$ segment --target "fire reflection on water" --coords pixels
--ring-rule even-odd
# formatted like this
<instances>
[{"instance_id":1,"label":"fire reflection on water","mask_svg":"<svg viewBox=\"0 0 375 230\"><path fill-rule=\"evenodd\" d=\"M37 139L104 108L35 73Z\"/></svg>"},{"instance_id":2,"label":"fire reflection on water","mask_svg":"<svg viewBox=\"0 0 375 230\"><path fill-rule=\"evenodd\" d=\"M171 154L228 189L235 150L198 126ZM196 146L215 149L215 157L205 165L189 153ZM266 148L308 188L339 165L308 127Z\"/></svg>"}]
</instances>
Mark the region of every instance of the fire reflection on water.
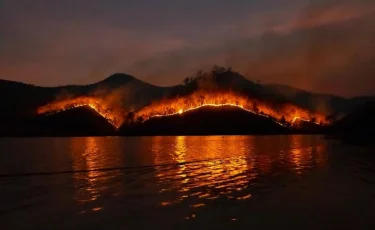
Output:
<instances>
[{"instance_id":1,"label":"fire reflection on water","mask_svg":"<svg viewBox=\"0 0 375 230\"><path fill-rule=\"evenodd\" d=\"M102 139L94 137L87 137L85 138L74 138L71 143L72 151L72 166L74 171L84 171L83 173L74 173L75 200L80 204L89 206L92 211L100 211L103 207L97 205L99 199L109 188L107 183L110 178L113 177L113 173L99 170L105 168L106 168L110 159L106 154L105 147L105 143Z\"/></svg>"},{"instance_id":2,"label":"fire reflection on water","mask_svg":"<svg viewBox=\"0 0 375 230\"><path fill-rule=\"evenodd\" d=\"M164 140L160 137L155 138L152 147L155 165L162 165L167 159L169 165L157 168L156 177L160 188L159 193L163 194L159 205L168 206L188 202L191 208L202 207L217 199L243 200L250 199L259 187L267 187L267 177L274 176L275 172L286 169L297 175L303 174L308 169L318 166L322 166L324 162L318 157L323 148L316 143L313 148L310 143L302 143L306 138L301 136L283 137L280 141L284 146L275 142L273 147L266 137L233 136L219 137L179 137L169 137ZM168 155L168 148L175 150ZM268 143L267 147L262 145Z\"/></svg>"},{"instance_id":3,"label":"fire reflection on water","mask_svg":"<svg viewBox=\"0 0 375 230\"><path fill-rule=\"evenodd\" d=\"M72 162L73 171L85 171L73 174L74 188L74 199L84 211L99 211L106 208L103 202L110 197L122 197L123 201L135 206L146 205L167 206L182 205L190 208L199 210L216 202L231 201L239 202L255 199L257 195L272 189L273 181L278 181L280 174L292 172L289 175L301 176L314 167L323 167L325 163L324 143L315 137L295 136L207 136L193 137L178 136L174 137L153 137L108 139L91 137L83 138L73 138L71 142ZM119 166L120 170L97 170ZM130 169L122 169L125 159Z\"/></svg>"},{"instance_id":4,"label":"fire reflection on water","mask_svg":"<svg viewBox=\"0 0 375 230\"><path fill-rule=\"evenodd\" d=\"M324 160L321 159L322 155L322 151L325 146L319 144L309 145L306 141L306 137L299 135L291 135L290 138L290 154L289 156L294 166L294 170L296 174L302 174L306 169L310 169L313 165L319 166L323 166Z\"/></svg>"},{"instance_id":5,"label":"fire reflection on water","mask_svg":"<svg viewBox=\"0 0 375 230\"><path fill-rule=\"evenodd\" d=\"M185 163L186 161L186 154L187 150L186 145L186 137L184 136L179 136L177 137L176 138L176 145L174 153L175 155L175 161L180 164L181 164L178 171L179 171L179 174L182 180L181 182L182 184L186 184L189 182L189 178L187 176L185 172L186 170L186 165L180 163Z\"/></svg>"},{"instance_id":6,"label":"fire reflection on water","mask_svg":"<svg viewBox=\"0 0 375 230\"><path fill-rule=\"evenodd\" d=\"M240 194L242 189L247 188L249 180L256 177L256 173L247 173L252 166L251 158L246 159L246 146L251 139L246 138L241 140L236 137L229 137L225 138L217 137L189 137L177 136L174 141L174 150L171 159L177 164L166 168L162 167L157 170L156 176L161 186L160 192L169 196L173 199L159 203L163 206L179 203L187 199L197 201L190 207L195 208L204 206L203 200L212 200L224 196L229 197L233 193ZM164 157L160 155L163 151L154 146L155 165L159 165ZM250 198L250 194L242 194L236 196L245 199ZM233 138L237 140L230 140Z\"/></svg>"}]
</instances>

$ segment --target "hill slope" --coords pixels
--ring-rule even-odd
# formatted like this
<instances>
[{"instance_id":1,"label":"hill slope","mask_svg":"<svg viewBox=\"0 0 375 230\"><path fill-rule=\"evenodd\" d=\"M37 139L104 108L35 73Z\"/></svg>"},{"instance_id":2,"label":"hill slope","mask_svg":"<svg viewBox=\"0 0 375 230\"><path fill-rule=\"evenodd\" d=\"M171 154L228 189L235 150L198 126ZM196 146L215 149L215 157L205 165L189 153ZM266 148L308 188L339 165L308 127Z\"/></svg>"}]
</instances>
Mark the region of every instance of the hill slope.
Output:
<instances>
[{"instance_id":1,"label":"hill slope","mask_svg":"<svg viewBox=\"0 0 375 230\"><path fill-rule=\"evenodd\" d=\"M100 115L94 110L87 106L84 106L71 109L63 112L50 115L40 115L30 120L24 126L24 135L29 136L100 136L113 135L115 132L115 128L104 118Z\"/></svg>"},{"instance_id":2,"label":"hill slope","mask_svg":"<svg viewBox=\"0 0 375 230\"><path fill-rule=\"evenodd\" d=\"M231 134L277 134L289 132L289 129L280 125L268 118L253 114L239 108L228 106L224 106L222 107L204 107L181 114L170 116L152 118L142 123L132 124L126 124L119 128L118 134L123 135L210 135L214 134L218 135Z\"/></svg>"},{"instance_id":3,"label":"hill slope","mask_svg":"<svg viewBox=\"0 0 375 230\"><path fill-rule=\"evenodd\" d=\"M375 121L374 117L375 111L375 102L368 102L357 109L353 112L333 124L331 128L331 132L338 135L359 136L361 137L366 136L371 136L375 137Z\"/></svg>"}]
</instances>

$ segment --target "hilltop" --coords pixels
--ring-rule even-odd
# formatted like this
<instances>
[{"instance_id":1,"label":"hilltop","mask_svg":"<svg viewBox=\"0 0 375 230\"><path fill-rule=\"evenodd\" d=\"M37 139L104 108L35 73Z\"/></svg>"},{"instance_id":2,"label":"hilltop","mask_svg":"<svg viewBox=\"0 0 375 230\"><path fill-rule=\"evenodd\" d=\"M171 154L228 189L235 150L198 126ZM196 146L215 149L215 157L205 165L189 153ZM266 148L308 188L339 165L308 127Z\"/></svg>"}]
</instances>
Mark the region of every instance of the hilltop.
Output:
<instances>
[{"instance_id":1,"label":"hilltop","mask_svg":"<svg viewBox=\"0 0 375 230\"><path fill-rule=\"evenodd\" d=\"M119 129L118 134L123 135L210 135L214 134L218 135L243 134L281 134L290 133L291 130L278 124L270 119L256 115L235 107L224 106L222 107L206 107L190 111L183 114L177 114L172 116L153 118L142 123L134 124L125 124Z\"/></svg>"}]
</instances>

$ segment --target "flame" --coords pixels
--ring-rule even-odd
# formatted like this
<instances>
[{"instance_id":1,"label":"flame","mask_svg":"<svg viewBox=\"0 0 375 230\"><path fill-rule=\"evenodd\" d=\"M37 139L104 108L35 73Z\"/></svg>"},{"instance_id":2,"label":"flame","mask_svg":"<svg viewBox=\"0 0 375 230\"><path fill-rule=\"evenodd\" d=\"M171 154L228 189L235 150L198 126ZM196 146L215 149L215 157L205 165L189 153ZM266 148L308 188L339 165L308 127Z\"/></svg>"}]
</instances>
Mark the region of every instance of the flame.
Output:
<instances>
[{"instance_id":1,"label":"flame","mask_svg":"<svg viewBox=\"0 0 375 230\"><path fill-rule=\"evenodd\" d=\"M37 109L37 114L41 114L50 115L54 114L68 110L80 107L88 106L94 110L103 117L111 124L118 129L124 121L123 114L118 108L114 109L109 107L105 101L101 99L92 97L77 97L79 98L68 99L56 101L43 106Z\"/></svg>"},{"instance_id":2,"label":"flame","mask_svg":"<svg viewBox=\"0 0 375 230\"><path fill-rule=\"evenodd\" d=\"M314 122L314 123L323 125L328 123L325 119L324 115L311 112L305 109L300 108L292 104L272 105L231 92L209 92L199 91L187 96L162 100L162 101L154 103L141 109L135 113L135 118L137 119L141 117L143 121L156 117L172 116L185 113L194 110L204 107L213 107L230 106L239 108L254 114L272 119L277 123L284 126L288 125L297 125L297 121Z\"/></svg>"},{"instance_id":3,"label":"flame","mask_svg":"<svg viewBox=\"0 0 375 230\"><path fill-rule=\"evenodd\" d=\"M251 113L271 119L278 124L284 126L291 125L298 126L298 121L313 122L317 124L324 125L328 123L324 115L311 112L305 109L300 108L292 104L273 105L253 99L231 92L212 92L198 91L194 93L183 97L178 97L170 99L166 99L153 103L134 112L134 119L145 121L152 118L178 115L205 107L213 107L230 106L239 108ZM77 98L61 100L53 102L38 108L37 113L49 115L79 107L88 106L93 109L115 127L118 128L124 123L126 115L123 108L112 107L103 99L91 97L79 97Z\"/></svg>"}]
</instances>

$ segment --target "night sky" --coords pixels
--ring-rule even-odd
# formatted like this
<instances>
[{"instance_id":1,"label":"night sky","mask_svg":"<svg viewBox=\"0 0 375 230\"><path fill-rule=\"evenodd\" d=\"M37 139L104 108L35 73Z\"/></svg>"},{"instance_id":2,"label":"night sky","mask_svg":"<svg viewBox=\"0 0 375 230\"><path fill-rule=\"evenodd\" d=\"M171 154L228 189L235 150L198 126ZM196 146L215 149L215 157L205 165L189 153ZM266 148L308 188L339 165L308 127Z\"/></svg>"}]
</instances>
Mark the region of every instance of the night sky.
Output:
<instances>
[{"instance_id":1,"label":"night sky","mask_svg":"<svg viewBox=\"0 0 375 230\"><path fill-rule=\"evenodd\" d=\"M163 86L181 83L183 78L194 73L199 69L206 69L215 64L232 67L250 79L259 80L264 83L279 83L317 92L330 93L345 96L353 96L375 94L375 0L100 0L0 0L0 78L47 86L94 83L101 80L115 72L125 72L150 83Z\"/></svg>"}]
</instances>

